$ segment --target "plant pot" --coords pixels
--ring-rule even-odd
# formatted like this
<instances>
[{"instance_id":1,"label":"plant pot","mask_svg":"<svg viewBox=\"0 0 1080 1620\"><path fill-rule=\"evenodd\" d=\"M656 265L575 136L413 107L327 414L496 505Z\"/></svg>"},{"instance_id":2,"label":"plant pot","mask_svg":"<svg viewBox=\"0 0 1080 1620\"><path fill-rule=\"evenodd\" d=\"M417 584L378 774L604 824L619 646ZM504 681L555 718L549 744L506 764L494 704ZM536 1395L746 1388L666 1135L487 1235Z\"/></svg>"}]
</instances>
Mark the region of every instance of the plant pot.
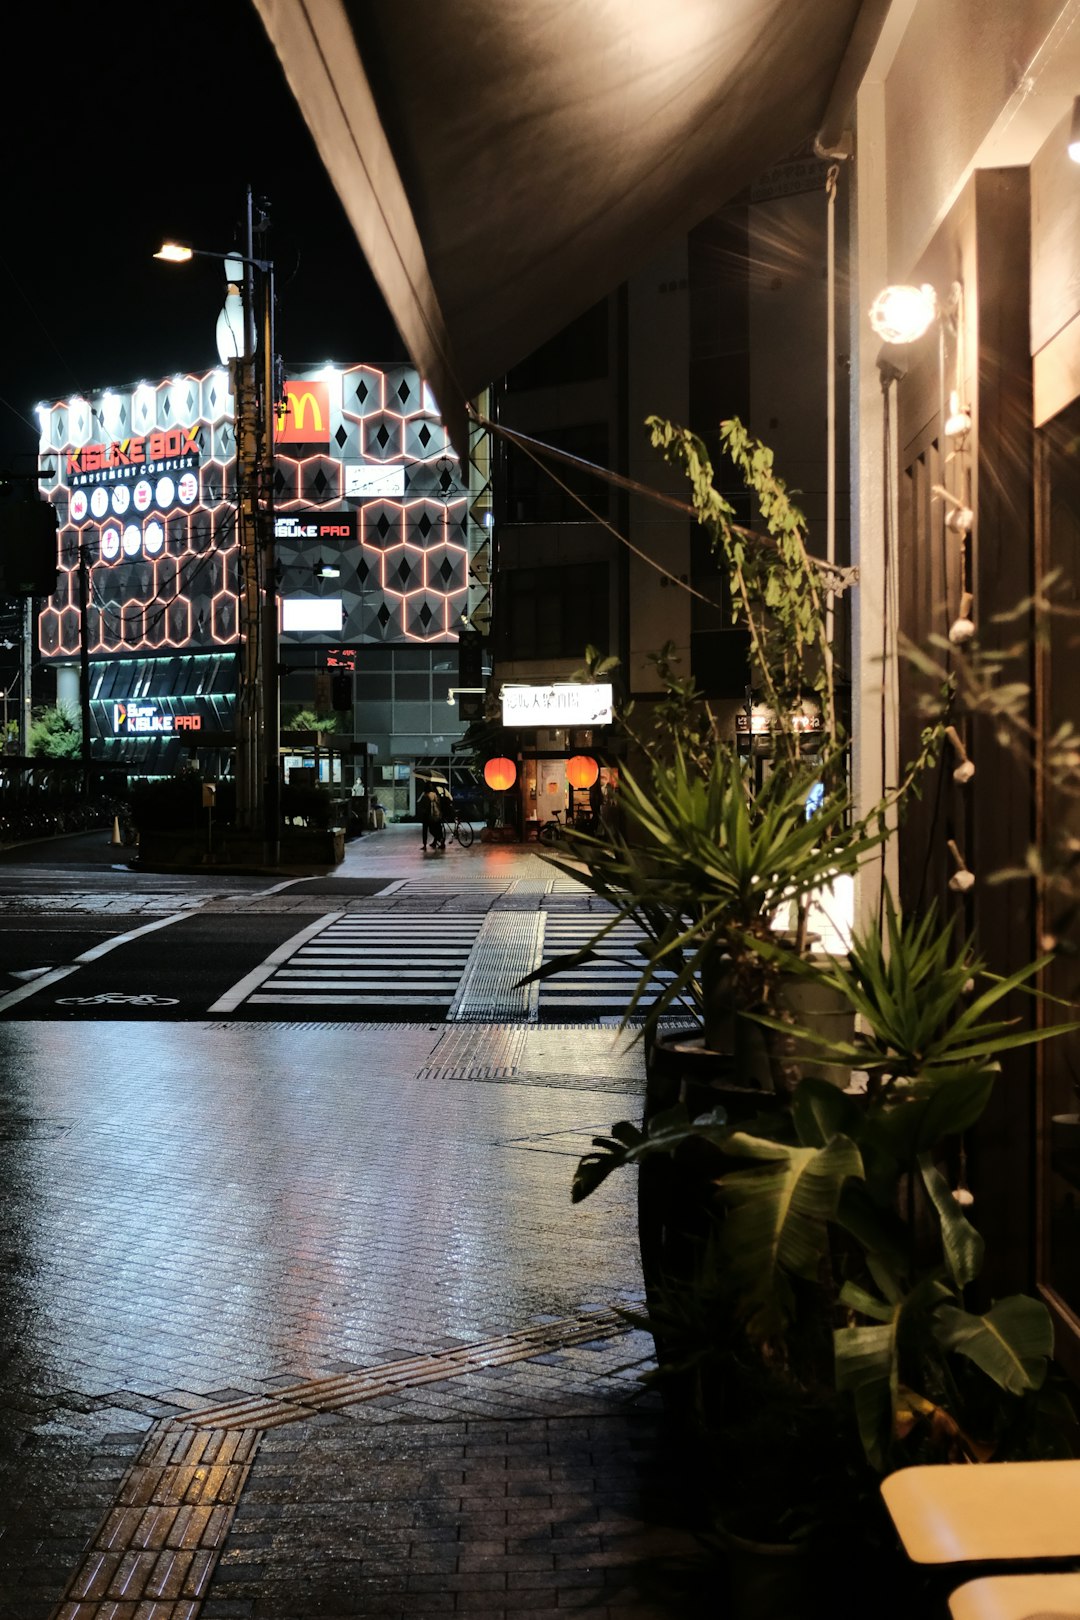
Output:
<instances>
[{"instance_id":1,"label":"plant pot","mask_svg":"<svg viewBox=\"0 0 1080 1620\"><path fill-rule=\"evenodd\" d=\"M716 1525L716 1536L724 1555L727 1604L719 1611L731 1616L731 1620L795 1620L817 1615L818 1609L814 1594L807 1546L801 1543L757 1541L738 1535L721 1522Z\"/></svg>"},{"instance_id":2,"label":"plant pot","mask_svg":"<svg viewBox=\"0 0 1080 1620\"><path fill-rule=\"evenodd\" d=\"M677 1353L660 1325L669 1291L692 1288L701 1264L702 1255L717 1217L715 1182L728 1163L718 1149L703 1141L686 1142L676 1154L651 1157L640 1164L638 1179L638 1227L642 1269L659 1363L671 1363ZM733 1084L734 1057L705 1048L702 1037L690 1031L656 1036L648 1047L644 1125L681 1101L692 1119L722 1106L730 1124L740 1124L783 1107L785 1098L775 1093ZM704 1395L693 1374L671 1374L662 1380L661 1389L669 1414L680 1428L694 1430Z\"/></svg>"},{"instance_id":3,"label":"plant pot","mask_svg":"<svg viewBox=\"0 0 1080 1620\"><path fill-rule=\"evenodd\" d=\"M850 1045L855 1038L855 1016L849 1001L831 985L795 974L783 974L779 998L784 1010L790 1012L800 1025L833 1043ZM791 1037L787 1061L797 1066L801 1078L819 1078L844 1090L850 1083L851 1071L848 1066L830 1063L822 1058L817 1048L808 1044L800 1048L797 1037Z\"/></svg>"}]
</instances>

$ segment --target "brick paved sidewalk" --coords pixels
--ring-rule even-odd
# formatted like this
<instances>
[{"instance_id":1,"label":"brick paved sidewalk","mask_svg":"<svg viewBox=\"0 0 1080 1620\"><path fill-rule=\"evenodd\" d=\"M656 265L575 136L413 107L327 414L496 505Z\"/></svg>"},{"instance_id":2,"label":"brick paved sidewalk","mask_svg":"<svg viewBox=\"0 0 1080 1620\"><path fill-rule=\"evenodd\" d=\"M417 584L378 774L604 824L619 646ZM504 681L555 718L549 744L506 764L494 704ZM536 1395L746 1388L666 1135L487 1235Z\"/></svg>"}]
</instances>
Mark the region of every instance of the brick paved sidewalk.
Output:
<instances>
[{"instance_id":1,"label":"brick paved sidewalk","mask_svg":"<svg viewBox=\"0 0 1080 1620\"><path fill-rule=\"evenodd\" d=\"M635 1367L650 1347L611 1312L640 1296L630 1178L575 1210L568 1195L573 1164L594 1133L638 1107L640 1058L615 1047L612 1032L394 1026L51 1025L11 1022L0 1027L0 1494L0 1620L308 1620L368 1615L529 1614L586 1606L600 1615L706 1615L667 1578L657 1597L637 1561L691 1554L676 1475L659 1450L655 1406L641 1401Z\"/></svg>"}]
</instances>

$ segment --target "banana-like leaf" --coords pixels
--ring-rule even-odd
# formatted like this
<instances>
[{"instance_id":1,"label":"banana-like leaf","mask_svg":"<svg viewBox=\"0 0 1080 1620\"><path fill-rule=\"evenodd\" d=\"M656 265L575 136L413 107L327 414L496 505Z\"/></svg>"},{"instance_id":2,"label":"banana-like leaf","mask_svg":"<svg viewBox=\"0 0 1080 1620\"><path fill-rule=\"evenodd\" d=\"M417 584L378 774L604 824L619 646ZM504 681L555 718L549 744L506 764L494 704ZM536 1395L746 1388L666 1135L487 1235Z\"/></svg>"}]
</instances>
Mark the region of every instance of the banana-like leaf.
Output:
<instances>
[{"instance_id":1,"label":"banana-like leaf","mask_svg":"<svg viewBox=\"0 0 1080 1620\"><path fill-rule=\"evenodd\" d=\"M841 1304L877 1322L892 1322L895 1313L894 1308L898 1301L894 1300L889 1304L879 1299L861 1286L849 1280L842 1287L839 1297Z\"/></svg>"},{"instance_id":2,"label":"banana-like leaf","mask_svg":"<svg viewBox=\"0 0 1080 1620\"><path fill-rule=\"evenodd\" d=\"M1014 1295L998 1301L983 1315L974 1315L948 1304L939 1307L934 1320L934 1334L942 1347L966 1356L1002 1388L1016 1395L1039 1389L1044 1382L1053 1348L1053 1328L1049 1312L1043 1303L1028 1296Z\"/></svg>"},{"instance_id":3,"label":"banana-like leaf","mask_svg":"<svg viewBox=\"0 0 1080 1620\"><path fill-rule=\"evenodd\" d=\"M925 1187L938 1213L941 1229L943 1250L947 1268L957 1288L963 1290L980 1272L984 1254L984 1240L962 1213L945 1178L933 1163L929 1153L919 1157L919 1167Z\"/></svg>"},{"instance_id":4,"label":"banana-like leaf","mask_svg":"<svg viewBox=\"0 0 1080 1620\"><path fill-rule=\"evenodd\" d=\"M897 1168L906 1169L920 1154L945 1138L969 1129L983 1113L993 1089L996 1072L983 1069L962 1069L927 1083L918 1092L893 1089L889 1102L868 1118L863 1136L867 1150L885 1155Z\"/></svg>"},{"instance_id":5,"label":"banana-like leaf","mask_svg":"<svg viewBox=\"0 0 1080 1620\"><path fill-rule=\"evenodd\" d=\"M842 1328L834 1331L834 1361L837 1388L852 1395L861 1440L869 1462L880 1472L885 1471L888 1444L892 1431L898 1388L897 1333L900 1311L890 1312L890 1320L872 1325Z\"/></svg>"},{"instance_id":6,"label":"banana-like leaf","mask_svg":"<svg viewBox=\"0 0 1080 1620\"><path fill-rule=\"evenodd\" d=\"M844 1136L836 1136L824 1147L801 1147L763 1139L741 1131L728 1135L724 1149L731 1155L756 1161L754 1168L725 1175L719 1184L729 1211L721 1237L740 1311L752 1332L768 1334L786 1318L791 1306L790 1277L814 1278L828 1244L828 1223L835 1215L845 1181L862 1176L862 1162L856 1145Z\"/></svg>"},{"instance_id":7,"label":"banana-like leaf","mask_svg":"<svg viewBox=\"0 0 1080 1620\"><path fill-rule=\"evenodd\" d=\"M726 1141L726 1112L720 1107L691 1121L685 1104L678 1104L653 1117L644 1133L629 1121L619 1122L612 1127L610 1136L592 1138L592 1151L581 1157L572 1184L572 1203L580 1202L598 1188L613 1171L657 1154L673 1152L692 1136L718 1146Z\"/></svg>"},{"instance_id":8,"label":"banana-like leaf","mask_svg":"<svg viewBox=\"0 0 1080 1620\"><path fill-rule=\"evenodd\" d=\"M823 1146L836 1135L844 1135L857 1141L862 1126L863 1112L858 1103L835 1086L826 1081L808 1077L796 1086L792 1100L792 1115L799 1140L805 1146Z\"/></svg>"}]
</instances>

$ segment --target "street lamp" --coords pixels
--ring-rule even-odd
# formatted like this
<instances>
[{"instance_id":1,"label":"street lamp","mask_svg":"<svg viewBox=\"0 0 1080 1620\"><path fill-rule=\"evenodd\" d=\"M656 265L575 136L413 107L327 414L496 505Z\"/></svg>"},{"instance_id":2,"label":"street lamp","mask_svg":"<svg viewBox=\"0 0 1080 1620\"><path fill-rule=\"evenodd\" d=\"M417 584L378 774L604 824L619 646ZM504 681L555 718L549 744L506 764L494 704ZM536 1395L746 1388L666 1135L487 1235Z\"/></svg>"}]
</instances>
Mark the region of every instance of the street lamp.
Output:
<instances>
[{"instance_id":1,"label":"street lamp","mask_svg":"<svg viewBox=\"0 0 1080 1620\"><path fill-rule=\"evenodd\" d=\"M278 607L273 505L274 495L273 455L275 395L274 264L253 253L252 195L247 191L246 253L215 253L175 241L165 241L153 257L171 263L185 263L196 257L217 259L225 263L228 293L218 324L218 343L223 363L228 360L233 368L236 430L240 621L242 648L238 686L236 766L238 823L252 831L262 823L268 861L276 862L280 850L280 702L278 676ZM263 281L263 362L261 379L256 380L255 356L254 281L257 272ZM244 287L242 297L238 285L242 273Z\"/></svg>"}]
</instances>

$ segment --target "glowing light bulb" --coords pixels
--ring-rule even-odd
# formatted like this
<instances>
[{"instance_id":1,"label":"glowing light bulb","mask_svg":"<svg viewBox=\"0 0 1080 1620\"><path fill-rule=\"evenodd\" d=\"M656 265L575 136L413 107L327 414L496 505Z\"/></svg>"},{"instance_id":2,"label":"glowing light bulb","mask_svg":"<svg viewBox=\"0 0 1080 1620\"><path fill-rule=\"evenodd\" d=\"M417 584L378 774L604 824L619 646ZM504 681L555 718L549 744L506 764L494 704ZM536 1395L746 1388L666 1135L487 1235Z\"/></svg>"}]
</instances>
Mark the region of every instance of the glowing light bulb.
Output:
<instances>
[{"instance_id":1,"label":"glowing light bulb","mask_svg":"<svg viewBox=\"0 0 1080 1620\"><path fill-rule=\"evenodd\" d=\"M886 342L903 344L915 341L927 331L937 313L937 298L932 286L925 284L919 287L908 285L890 285L879 294L870 308L869 317L873 330Z\"/></svg>"}]
</instances>

